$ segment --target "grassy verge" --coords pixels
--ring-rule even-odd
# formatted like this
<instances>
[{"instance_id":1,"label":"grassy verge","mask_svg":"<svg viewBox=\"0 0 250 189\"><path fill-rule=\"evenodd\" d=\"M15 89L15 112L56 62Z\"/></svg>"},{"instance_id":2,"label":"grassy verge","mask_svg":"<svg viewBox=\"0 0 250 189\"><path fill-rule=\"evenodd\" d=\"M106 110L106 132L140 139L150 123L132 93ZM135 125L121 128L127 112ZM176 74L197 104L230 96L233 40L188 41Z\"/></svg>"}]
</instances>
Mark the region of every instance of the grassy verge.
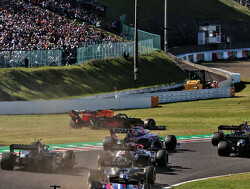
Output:
<instances>
[{"instance_id":1,"label":"grassy verge","mask_svg":"<svg viewBox=\"0 0 250 189\"><path fill-rule=\"evenodd\" d=\"M2 101L48 99L62 99L108 92L113 92L115 85L120 90L157 85L164 85L176 82L178 83L183 82L186 78L186 76L179 67L174 64L164 52L155 51L154 54L139 56L139 83L133 81L134 67L132 56L127 59L121 58L102 60L97 60L76 66L62 67L51 67L29 68L8 68L0 69L0 101Z\"/></svg>"},{"instance_id":2,"label":"grassy verge","mask_svg":"<svg viewBox=\"0 0 250 189\"><path fill-rule=\"evenodd\" d=\"M245 88L241 92L236 93L236 97L230 98L206 100L183 102L163 104L156 108L124 110L119 112L123 112L132 117L139 117L144 120L147 118L152 118L156 120L157 125L167 125L167 131L160 131L161 136L172 134L180 136L184 135L209 134L217 130L218 125L222 124L235 125L242 123L244 121L249 120L250 108L250 84L246 82L245 84ZM35 138L42 138L45 143L53 144L54 143L68 143L77 142L96 141L103 140L104 136L110 135L108 129L97 130L93 130L89 128L75 129L70 128L69 123L70 117L66 114L52 115L16 115L0 116L0 145L8 145L12 143L30 143Z\"/></svg>"},{"instance_id":3,"label":"grassy verge","mask_svg":"<svg viewBox=\"0 0 250 189\"><path fill-rule=\"evenodd\" d=\"M181 185L173 188L178 189L204 189L202 188L211 189L222 189L220 188L227 189L233 189L231 188L238 189L248 189L250 184L250 173L245 173L243 174L237 174L229 176L222 177L210 179L194 182Z\"/></svg>"}]
</instances>

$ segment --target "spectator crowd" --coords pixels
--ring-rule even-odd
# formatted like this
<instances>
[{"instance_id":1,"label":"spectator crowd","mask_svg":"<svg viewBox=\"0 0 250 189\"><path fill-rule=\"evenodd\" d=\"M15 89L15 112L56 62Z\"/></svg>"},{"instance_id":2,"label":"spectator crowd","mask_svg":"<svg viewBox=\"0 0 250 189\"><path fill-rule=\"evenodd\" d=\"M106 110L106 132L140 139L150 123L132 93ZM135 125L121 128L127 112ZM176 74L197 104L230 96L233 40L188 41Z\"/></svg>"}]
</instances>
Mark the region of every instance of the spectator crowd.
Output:
<instances>
[{"instance_id":1,"label":"spectator crowd","mask_svg":"<svg viewBox=\"0 0 250 189\"><path fill-rule=\"evenodd\" d=\"M116 36L106 35L100 30L92 28L88 24L92 24L96 25L99 17L105 16L105 7L89 0L84 1L80 0L26 0L0 0L0 50L8 51L11 50L32 50L55 49L72 49L93 44L96 44L108 42L117 42Z\"/></svg>"},{"instance_id":2,"label":"spectator crowd","mask_svg":"<svg viewBox=\"0 0 250 189\"><path fill-rule=\"evenodd\" d=\"M235 1L241 5L249 8L250 6L250 0L233 0Z\"/></svg>"}]
</instances>

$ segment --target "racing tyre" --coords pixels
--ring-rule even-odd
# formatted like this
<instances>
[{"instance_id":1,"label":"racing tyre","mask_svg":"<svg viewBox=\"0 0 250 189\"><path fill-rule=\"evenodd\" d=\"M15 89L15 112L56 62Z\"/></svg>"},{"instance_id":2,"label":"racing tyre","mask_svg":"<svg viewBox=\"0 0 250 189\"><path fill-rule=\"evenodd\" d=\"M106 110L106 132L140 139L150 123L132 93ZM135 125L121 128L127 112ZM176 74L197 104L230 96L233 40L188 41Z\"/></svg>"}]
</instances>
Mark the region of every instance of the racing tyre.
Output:
<instances>
[{"instance_id":1,"label":"racing tyre","mask_svg":"<svg viewBox=\"0 0 250 189\"><path fill-rule=\"evenodd\" d=\"M146 168L145 166L144 172L146 173L147 177L146 182L144 183L150 184L154 184L156 181L156 174L155 167L151 166L147 166Z\"/></svg>"},{"instance_id":2,"label":"racing tyre","mask_svg":"<svg viewBox=\"0 0 250 189\"><path fill-rule=\"evenodd\" d=\"M65 151L63 154L63 163L65 167L69 169L73 169L73 168L75 165L75 153L72 151Z\"/></svg>"},{"instance_id":3,"label":"racing tyre","mask_svg":"<svg viewBox=\"0 0 250 189\"><path fill-rule=\"evenodd\" d=\"M144 122L144 128L147 129L152 129L156 127L156 123L155 123L154 119L146 119Z\"/></svg>"},{"instance_id":4,"label":"racing tyre","mask_svg":"<svg viewBox=\"0 0 250 189\"><path fill-rule=\"evenodd\" d=\"M1 169L6 170L13 170L14 168L14 164L13 160L12 153L3 153L2 156L1 165Z\"/></svg>"},{"instance_id":5,"label":"racing tyre","mask_svg":"<svg viewBox=\"0 0 250 189\"><path fill-rule=\"evenodd\" d=\"M219 142L224 140L224 135L220 132L215 132L212 134L212 138L211 141L213 146L218 146Z\"/></svg>"},{"instance_id":6,"label":"racing tyre","mask_svg":"<svg viewBox=\"0 0 250 189\"><path fill-rule=\"evenodd\" d=\"M46 157L45 162L45 168L47 172L51 173L55 173L56 171L56 160L55 156L50 156L52 157Z\"/></svg>"},{"instance_id":7,"label":"racing tyre","mask_svg":"<svg viewBox=\"0 0 250 189\"><path fill-rule=\"evenodd\" d=\"M165 141L165 145L167 150L175 150L176 149L177 141L176 137L173 135L168 135L167 137L166 135Z\"/></svg>"},{"instance_id":8,"label":"racing tyre","mask_svg":"<svg viewBox=\"0 0 250 189\"><path fill-rule=\"evenodd\" d=\"M70 121L70 126L75 129L83 128L81 126L72 119Z\"/></svg>"},{"instance_id":9,"label":"racing tyre","mask_svg":"<svg viewBox=\"0 0 250 189\"><path fill-rule=\"evenodd\" d=\"M138 163L136 164L142 167L150 166L151 164L151 160L150 156L146 155L141 155L139 156L138 157L138 158L136 162Z\"/></svg>"},{"instance_id":10,"label":"racing tyre","mask_svg":"<svg viewBox=\"0 0 250 189\"><path fill-rule=\"evenodd\" d=\"M103 148L105 151L110 150L112 150L112 148L115 143L114 139L110 136L106 136L103 141Z\"/></svg>"},{"instance_id":11,"label":"racing tyre","mask_svg":"<svg viewBox=\"0 0 250 189\"><path fill-rule=\"evenodd\" d=\"M147 183L146 182L143 186L143 189L151 189L151 185Z\"/></svg>"},{"instance_id":12,"label":"racing tyre","mask_svg":"<svg viewBox=\"0 0 250 189\"><path fill-rule=\"evenodd\" d=\"M103 170L102 162L104 161L111 160L112 160L112 157L107 153L100 153L98 156L98 168L99 170Z\"/></svg>"},{"instance_id":13,"label":"racing tyre","mask_svg":"<svg viewBox=\"0 0 250 189\"><path fill-rule=\"evenodd\" d=\"M103 122L99 121L96 121L94 124L93 128L95 129L99 129L103 128Z\"/></svg>"},{"instance_id":14,"label":"racing tyre","mask_svg":"<svg viewBox=\"0 0 250 189\"><path fill-rule=\"evenodd\" d=\"M150 140L147 138L142 138L138 140L137 143L138 144L139 144L143 145L143 149L147 149L150 148L151 144Z\"/></svg>"},{"instance_id":15,"label":"racing tyre","mask_svg":"<svg viewBox=\"0 0 250 189\"><path fill-rule=\"evenodd\" d=\"M158 166L162 167L166 167L168 163L168 152L165 150L159 150L157 153L156 158Z\"/></svg>"},{"instance_id":16,"label":"racing tyre","mask_svg":"<svg viewBox=\"0 0 250 189\"><path fill-rule=\"evenodd\" d=\"M219 156L223 156L227 157L230 156L231 150L232 150L232 146L230 142L226 141L220 141L218 145L218 154Z\"/></svg>"},{"instance_id":17,"label":"racing tyre","mask_svg":"<svg viewBox=\"0 0 250 189\"><path fill-rule=\"evenodd\" d=\"M98 189L102 188L102 184L100 182L96 181L89 181L88 184L88 189Z\"/></svg>"}]
</instances>

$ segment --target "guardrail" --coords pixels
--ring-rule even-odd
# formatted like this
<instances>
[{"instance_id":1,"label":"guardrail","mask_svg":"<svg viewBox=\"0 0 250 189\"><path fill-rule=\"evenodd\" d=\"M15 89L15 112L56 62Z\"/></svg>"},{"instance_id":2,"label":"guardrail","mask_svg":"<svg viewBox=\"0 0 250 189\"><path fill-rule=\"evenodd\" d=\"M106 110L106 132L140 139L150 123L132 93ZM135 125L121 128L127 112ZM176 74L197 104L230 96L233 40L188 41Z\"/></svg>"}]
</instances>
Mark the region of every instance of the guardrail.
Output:
<instances>
[{"instance_id":1,"label":"guardrail","mask_svg":"<svg viewBox=\"0 0 250 189\"><path fill-rule=\"evenodd\" d=\"M177 91L153 93L140 94L132 95L135 96L158 96L159 98L159 102L160 104L164 103L168 103L184 101L199 100L209 99L220 98L225 98L230 97L233 95L232 90L234 90L230 87L224 87L222 88L203 89L201 90L187 90Z\"/></svg>"}]
</instances>

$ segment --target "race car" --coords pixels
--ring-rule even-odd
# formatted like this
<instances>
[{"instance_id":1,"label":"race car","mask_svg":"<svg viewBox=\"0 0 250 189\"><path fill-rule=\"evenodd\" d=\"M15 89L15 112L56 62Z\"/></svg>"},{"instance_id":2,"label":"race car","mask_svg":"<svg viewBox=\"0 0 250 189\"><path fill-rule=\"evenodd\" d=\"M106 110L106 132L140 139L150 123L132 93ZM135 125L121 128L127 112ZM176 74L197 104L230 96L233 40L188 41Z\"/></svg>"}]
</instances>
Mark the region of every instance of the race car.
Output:
<instances>
[{"instance_id":1,"label":"race car","mask_svg":"<svg viewBox=\"0 0 250 189\"><path fill-rule=\"evenodd\" d=\"M72 110L68 112L71 118L70 122L70 126L74 128L81 128L84 126L89 126L95 129L106 128L130 128L136 126L141 126L147 129L156 130L166 130L166 126L156 126L156 123L154 119L149 118L144 121L140 118L132 118L123 113L119 113L115 114L113 110L99 110L95 111L83 110Z\"/></svg>"},{"instance_id":2,"label":"race car","mask_svg":"<svg viewBox=\"0 0 250 189\"><path fill-rule=\"evenodd\" d=\"M166 167L168 164L169 160L167 151L163 149L161 149L157 151L152 151L143 149L143 145L139 144L137 144L134 142L130 142L125 145L123 144L117 144L112 146L112 149L109 150L104 153L99 154L98 159L98 166L101 171L103 168L102 163L107 160L115 160L120 157L124 157L128 160L133 162L134 166L143 167L154 165L156 165L156 164L161 167Z\"/></svg>"},{"instance_id":3,"label":"race car","mask_svg":"<svg viewBox=\"0 0 250 189\"><path fill-rule=\"evenodd\" d=\"M24 168L24 170L42 172L40 171L55 173L58 167L64 167L68 169L72 169L75 165L75 155L73 151L57 152L49 150L49 146L41 143L40 139L39 139L29 145L19 144L11 144L10 147L10 152L8 153L2 153L1 168L1 169L6 170L13 170L15 166L17 166L21 168ZM15 150L19 150L16 153Z\"/></svg>"},{"instance_id":4,"label":"race car","mask_svg":"<svg viewBox=\"0 0 250 189\"><path fill-rule=\"evenodd\" d=\"M250 127L246 122L237 126L231 125L233 126L224 125L220 125L218 128L218 132L213 133L211 141L214 146L218 146L218 155L221 156L228 156L232 153L239 155L245 155L249 156L250 154ZM232 133L228 134L224 133L224 130L229 131Z\"/></svg>"},{"instance_id":5,"label":"race car","mask_svg":"<svg viewBox=\"0 0 250 189\"><path fill-rule=\"evenodd\" d=\"M175 136L173 135L167 135L163 141L161 137L159 137L159 133L155 134L151 134L151 130L145 129L142 127L132 127L134 128L126 129L116 128L110 129L110 135L112 136L106 136L103 141L103 146L104 150L108 150L112 149L112 146L117 144L119 140L118 135L117 137L116 133L121 134L126 134L125 138L120 141L125 144L126 144L130 142L134 142L138 144L142 144L145 150L146 149L147 149L151 151L157 151L162 149L171 150L175 150L177 145L177 140Z\"/></svg>"},{"instance_id":6,"label":"race car","mask_svg":"<svg viewBox=\"0 0 250 189\"><path fill-rule=\"evenodd\" d=\"M155 183L156 178L156 174L154 166L148 166L142 167L137 164L129 159L124 155L120 155L113 158L108 158L108 156L102 156L98 161L101 166L101 170L94 170L90 171L88 182L88 189L99 188L115 189L126 188L150 188L151 185Z\"/></svg>"}]
</instances>

